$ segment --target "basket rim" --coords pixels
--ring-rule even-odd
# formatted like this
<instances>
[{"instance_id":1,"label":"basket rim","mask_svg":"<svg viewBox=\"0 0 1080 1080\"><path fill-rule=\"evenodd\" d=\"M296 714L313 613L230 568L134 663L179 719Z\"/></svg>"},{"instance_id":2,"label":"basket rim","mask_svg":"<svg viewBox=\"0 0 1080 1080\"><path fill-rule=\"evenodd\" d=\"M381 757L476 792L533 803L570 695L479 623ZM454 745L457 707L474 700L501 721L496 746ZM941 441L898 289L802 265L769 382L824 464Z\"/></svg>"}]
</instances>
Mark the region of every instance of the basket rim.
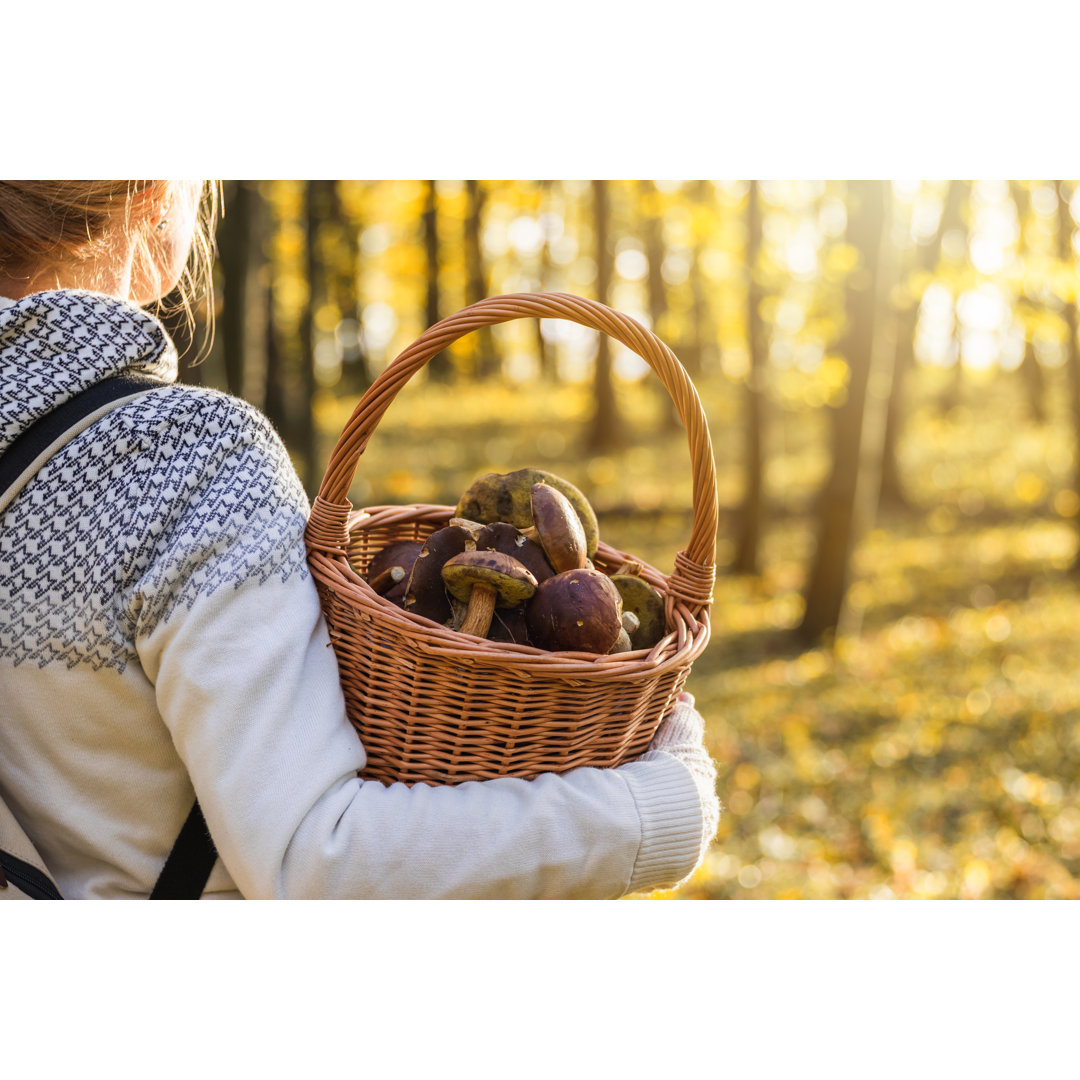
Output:
<instances>
[{"instance_id":1,"label":"basket rim","mask_svg":"<svg viewBox=\"0 0 1080 1080\"><path fill-rule=\"evenodd\" d=\"M359 609L366 619L387 624L397 633L409 637L412 647L467 665L478 664L513 668L535 678L545 673L558 677L575 676L588 680L602 678L648 679L693 661L707 646L711 631L708 605L696 612L670 591L670 577L635 555L620 550L600 540L597 553L601 562L636 561L642 565L642 576L659 590L670 608L668 622L675 625L652 649L602 655L572 651L552 652L529 645L496 642L455 631L426 618L407 612L377 594L351 566L343 551L309 550L308 559L313 576L342 600ZM455 508L433 504L382 505L355 510L350 516L351 530L374 521L377 528L389 510L397 521L425 521L431 524L451 514ZM327 619L333 637L332 619ZM413 511L403 518L402 511Z\"/></svg>"}]
</instances>

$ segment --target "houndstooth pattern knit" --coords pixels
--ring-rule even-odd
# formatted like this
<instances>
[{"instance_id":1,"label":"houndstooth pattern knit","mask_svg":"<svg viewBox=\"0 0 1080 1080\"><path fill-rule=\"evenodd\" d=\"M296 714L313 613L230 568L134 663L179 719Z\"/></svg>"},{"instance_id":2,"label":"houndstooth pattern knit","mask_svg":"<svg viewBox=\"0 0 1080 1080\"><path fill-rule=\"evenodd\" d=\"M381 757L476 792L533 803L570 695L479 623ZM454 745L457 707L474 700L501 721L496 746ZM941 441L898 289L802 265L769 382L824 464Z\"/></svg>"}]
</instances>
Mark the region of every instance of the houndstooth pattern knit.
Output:
<instances>
[{"instance_id":1,"label":"houndstooth pattern knit","mask_svg":"<svg viewBox=\"0 0 1080 1080\"><path fill-rule=\"evenodd\" d=\"M16 665L60 663L121 670L136 658L135 640L179 606L244 578L259 580L308 572L297 536L308 506L270 422L241 401L209 389L175 386L152 392L113 410L52 457L0 517L0 658ZM0 312L0 452L32 422L93 383L116 373L138 371L171 381L177 374L177 354L160 323L148 314L111 298L87 293L57 292L32 295Z\"/></svg>"}]
</instances>

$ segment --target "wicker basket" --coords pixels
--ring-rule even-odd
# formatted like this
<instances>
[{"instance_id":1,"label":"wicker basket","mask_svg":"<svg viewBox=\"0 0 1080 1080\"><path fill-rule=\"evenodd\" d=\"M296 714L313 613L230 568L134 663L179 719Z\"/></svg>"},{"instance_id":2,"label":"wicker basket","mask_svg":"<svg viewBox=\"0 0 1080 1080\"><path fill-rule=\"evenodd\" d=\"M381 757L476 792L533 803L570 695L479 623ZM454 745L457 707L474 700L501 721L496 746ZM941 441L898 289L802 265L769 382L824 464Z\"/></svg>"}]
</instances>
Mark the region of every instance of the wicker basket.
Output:
<instances>
[{"instance_id":1,"label":"wicker basket","mask_svg":"<svg viewBox=\"0 0 1080 1080\"><path fill-rule=\"evenodd\" d=\"M506 776L530 778L547 771L561 772L584 765L613 767L643 752L686 681L693 661L707 645L715 559L717 502L713 453L705 417L695 388L670 349L636 321L599 303L566 294L535 293L488 298L433 325L382 372L362 398L334 448L306 530L308 556L338 660L349 715L367 750L365 777L386 782L448 784ZM632 349L649 363L670 394L687 433L693 468L693 513L690 543L677 555L670 577L643 563L642 574L665 598L668 635L652 649L599 657L494 642L455 632L402 610L377 595L349 564L365 571L372 554L395 539L422 539L447 523L455 507L431 505L372 506L354 513L347 495L361 454L398 391L434 356L470 330L523 317L566 319L602 331ZM601 542L593 563L609 574L634 556Z\"/></svg>"}]
</instances>

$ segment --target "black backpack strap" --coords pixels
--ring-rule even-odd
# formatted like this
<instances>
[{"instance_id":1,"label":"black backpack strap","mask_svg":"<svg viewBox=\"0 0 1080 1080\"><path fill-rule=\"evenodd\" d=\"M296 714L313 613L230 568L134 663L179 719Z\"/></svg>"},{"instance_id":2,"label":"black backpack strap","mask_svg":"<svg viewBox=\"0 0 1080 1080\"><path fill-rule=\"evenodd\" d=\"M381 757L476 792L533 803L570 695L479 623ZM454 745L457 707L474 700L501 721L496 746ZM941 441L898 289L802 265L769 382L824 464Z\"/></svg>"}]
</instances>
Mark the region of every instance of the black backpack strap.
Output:
<instances>
[{"instance_id":1,"label":"black backpack strap","mask_svg":"<svg viewBox=\"0 0 1080 1080\"><path fill-rule=\"evenodd\" d=\"M106 378L84 390L33 423L18 436L0 456L0 513L47 460L73 438L113 408L150 390L173 384L146 375L127 373ZM218 856L200 807L196 800L168 857L150 899L199 899Z\"/></svg>"},{"instance_id":2,"label":"black backpack strap","mask_svg":"<svg viewBox=\"0 0 1080 1080\"><path fill-rule=\"evenodd\" d=\"M24 429L0 456L0 512L4 509L48 459L72 439L111 409L149 390L171 384L148 376L137 374L122 374L102 380L83 390Z\"/></svg>"},{"instance_id":3,"label":"black backpack strap","mask_svg":"<svg viewBox=\"0 0 1080 1080\"><path fill-rule=\"evenodd\" d=\"M204 818L200 805L196 800L168 857L149 899L156 900L194 900L200 898L217 858L217 852Z\"/></svg>"}]
</instances>

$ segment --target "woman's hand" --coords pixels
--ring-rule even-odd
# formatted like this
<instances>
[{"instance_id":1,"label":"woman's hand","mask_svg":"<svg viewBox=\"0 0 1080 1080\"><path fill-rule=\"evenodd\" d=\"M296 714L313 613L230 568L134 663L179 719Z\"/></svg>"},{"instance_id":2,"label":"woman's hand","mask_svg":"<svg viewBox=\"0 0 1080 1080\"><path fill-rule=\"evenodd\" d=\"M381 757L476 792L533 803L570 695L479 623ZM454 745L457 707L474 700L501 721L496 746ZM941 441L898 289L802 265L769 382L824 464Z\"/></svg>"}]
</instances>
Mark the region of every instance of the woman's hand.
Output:
<instances>
[{"instance_id":1,"label":"woman's hand","mask_svg":"<svg viewBox=\"0 0 1080 1080\"><path fill-rule=\"evenodd\" d=\"M717 831L721 807L716 791L716 768L704 744L705 721L696 710L693 695L684 692L678 696L676 707L658 728L643 761L658 752L669 754L682 762L689 770L698 789L703 817L702 839L699 860L704 856Z\"/></svg>"}]
</instances>

